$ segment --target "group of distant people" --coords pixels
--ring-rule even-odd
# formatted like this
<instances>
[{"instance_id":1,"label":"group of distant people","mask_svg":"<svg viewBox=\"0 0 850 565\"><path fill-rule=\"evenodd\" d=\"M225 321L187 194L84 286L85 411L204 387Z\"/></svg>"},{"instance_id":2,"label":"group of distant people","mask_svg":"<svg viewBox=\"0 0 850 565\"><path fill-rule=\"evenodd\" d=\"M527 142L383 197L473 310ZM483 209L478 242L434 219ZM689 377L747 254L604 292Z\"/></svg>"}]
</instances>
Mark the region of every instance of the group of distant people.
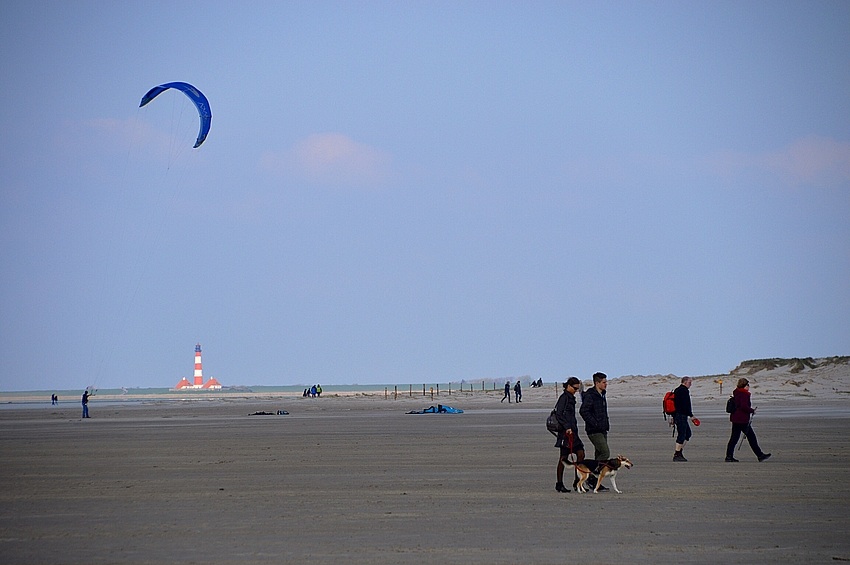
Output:
<instances>
[{"instance_id":1,"label":"group of distant people","mask_svg":"<svg viewBox=\"0 0 850 565\"><path fill-rule=\"evenodd\" d=\"M576 377L570 377L563 385L564 391L560 396L555 407L555 413L562 430L558 435L555 446L561 450L556 472L555 490L559 492L571 492L563 483L563 473L567 464L585 460L584 445L579 436L576 414L576 393L581 392L581 406L579 413L585 424L585 433L594 447L594 460L605 461L610 458L607 436L610 428L606 399L607 377L604 373L598 372L593 375L593 387L585 391L582 381ZM743 433L760 463L772 456L761 449L752 426L752 416L756 410L752 407L748 379L740 378L733 394L735 409L730 415L732 430L726 450L725 462L740 462L734 456L735 446ZM691 436L689 420L694 421L689 393L692 377L683 377L679 386L674 390L676 410L673 417L677 432L673 461L686 461L682 450ZM598 480L598 475L593 475L587 480L589 488L594 489ZM598 490L608 490L601 485ZM577 488L575 480L572 489Z\"/></svg>"},{"instance_id":2,"label":"group of distant people","mask_svg":"<svg viewBox=\"0 0 850 565\"><path fill-rule=\"evenodd\" d=\"M522 390L521 381L517 380L513 387L514 398L516 403L520 403L522 398ZM500 402L504 402L506 398L510 404L511 400L511 385L510 381L506 381L504 388L504 395ZM531 381L530 386L532 388L536 388L543 387L543 380L541 378L535 381Z\"/></svg>"},{"instance_id":3,"label":"group of distant people","mask_svg":"<svg viewBox=\"0 0 850 565\"><path fill-rule=\"evenodd\" d=\"M522 389L521 384L518 379L516 383L513 387L513 389L515 396L515 402L520 404L522 396ZM504 395L500 402L503 402L506 398L510 404L511 400L511 388L510 381L506 381L504 388Z\"/></svg>"},{"instance_id":4,"label":"group of distant people","mask_svg":"<svg viewBox=\"0 0 850 565\"><path fill-rule=\"evenodd\" d=\"M322 392L322 386L317 384L305 389L302 395L304 397L311 397L313 398L320 397Z\"/></svg>"}]
</instances>

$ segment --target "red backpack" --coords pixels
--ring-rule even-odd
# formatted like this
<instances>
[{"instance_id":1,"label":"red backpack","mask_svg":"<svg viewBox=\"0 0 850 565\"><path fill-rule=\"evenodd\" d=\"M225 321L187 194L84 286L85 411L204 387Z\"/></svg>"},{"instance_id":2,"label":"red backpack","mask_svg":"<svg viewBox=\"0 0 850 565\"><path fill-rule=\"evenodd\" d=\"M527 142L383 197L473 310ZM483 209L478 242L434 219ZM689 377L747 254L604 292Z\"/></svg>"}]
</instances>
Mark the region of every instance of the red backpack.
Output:
<instances>
[{"instance_id":1,"label":"red backpack","mask_svg":"<svg viewBox=\"0 0 850 565\"><path fill-rule=\"evenodd\" d=\"M666 421L668 415L669 416L675 414L676 411L674 397L675 399L674 391L669 391L665 393L663 400L663 413Z\"/></svg>"}]
</instances>

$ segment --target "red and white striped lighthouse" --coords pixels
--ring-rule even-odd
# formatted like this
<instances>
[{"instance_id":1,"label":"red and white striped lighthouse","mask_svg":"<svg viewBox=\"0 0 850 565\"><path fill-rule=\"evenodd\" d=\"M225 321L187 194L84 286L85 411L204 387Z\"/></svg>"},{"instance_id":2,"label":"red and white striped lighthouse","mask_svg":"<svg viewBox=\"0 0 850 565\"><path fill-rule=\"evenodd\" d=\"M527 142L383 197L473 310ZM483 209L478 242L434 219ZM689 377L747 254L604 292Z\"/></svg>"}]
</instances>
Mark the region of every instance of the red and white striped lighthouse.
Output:
<instances>
[{"instance_id":1,"label":"red and white striped lighthouse","mask_svg":"<svg viewBox=\"0 0 850 565\"><path fill-rule=\"evenodd\" d=\"M202 368L201 349L201 345L198 343L195 348L194 380L194 386L199 387L203 385Z\"/></svg>"}]
</instances>

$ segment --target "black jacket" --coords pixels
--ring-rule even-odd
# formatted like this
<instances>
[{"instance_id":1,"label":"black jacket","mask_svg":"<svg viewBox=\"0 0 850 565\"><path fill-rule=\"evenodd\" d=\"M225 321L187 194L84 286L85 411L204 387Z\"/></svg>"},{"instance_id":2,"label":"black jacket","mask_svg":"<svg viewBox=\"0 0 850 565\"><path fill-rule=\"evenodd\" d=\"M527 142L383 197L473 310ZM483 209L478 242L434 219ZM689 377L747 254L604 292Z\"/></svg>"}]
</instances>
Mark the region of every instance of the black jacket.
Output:
<instances>
[{"instance_id":1,"label":"black jacket","mask_svg":"<svg viewBox=\"0 0 850 565\"><path fill-rule=\"evenodd\" d=\"M575 435L578 433L578 426L575 412L576 402L575 396L565 391L561 395L556 403L555 410L556 418L564 430L571 429Z\"/></svg>"},{"instance_id":2,"label":"black jacket","mask_svg":"<svg viewBox=\"0 0 850 565\"><path fill-rule=\"evenodd\" d=\"M679 385L674 391L674 395L675 413L678 415L684 415L688 417L693 417L691 402L689 394L689 389L683 385Z\"/></svg>"},{"instance_id":3,"label":"black jacket","mask_svg":"<svg viewBox=\"0 0 850 565\"><path fill-rule=\"evenodd\" d=\"M607 410L607 401L605 397L606 392L601 393L594 387L588 390L583 394L580 414L585 422L585 431L588 435L596 433L607 433L609 430L609 422Z\"/></svg>"}]
</instances>

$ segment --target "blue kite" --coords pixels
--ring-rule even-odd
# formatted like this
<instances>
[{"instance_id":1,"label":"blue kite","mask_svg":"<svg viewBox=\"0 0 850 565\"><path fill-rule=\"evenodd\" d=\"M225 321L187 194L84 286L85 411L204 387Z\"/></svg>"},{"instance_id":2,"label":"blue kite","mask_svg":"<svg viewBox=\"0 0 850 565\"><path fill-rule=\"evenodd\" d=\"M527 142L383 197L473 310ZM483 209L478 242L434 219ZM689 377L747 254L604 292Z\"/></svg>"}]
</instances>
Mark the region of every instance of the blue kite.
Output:
<instances>
[{"instance_id":1,"label":"blue kite","mask_svg":"<svg viewBox=\"0 0 850 565\"><path fill-rule=\"evenodd\" d=\"M210 106L206 96L190 84L183 82L170 82L154 87L143 96L139 107L143 107L164 91L173 88L181 91L194 103L198 110L200 121L200 130L194 148L198 148L205 140L210 129L212 116Z\"/></svg>"},{"instance_id":2,"label":"blue kite","mask_svg":"<svg viewBox=\"0 0 850 565\"><path fill-rule=\"evenodd\" d=\"M460 414L464 412L462 409L455 408L445 405L439 404L435 407L433 405L426 409L417 411L415 410L407 412L407 414Z\"/></svg>"}]
</instances>

